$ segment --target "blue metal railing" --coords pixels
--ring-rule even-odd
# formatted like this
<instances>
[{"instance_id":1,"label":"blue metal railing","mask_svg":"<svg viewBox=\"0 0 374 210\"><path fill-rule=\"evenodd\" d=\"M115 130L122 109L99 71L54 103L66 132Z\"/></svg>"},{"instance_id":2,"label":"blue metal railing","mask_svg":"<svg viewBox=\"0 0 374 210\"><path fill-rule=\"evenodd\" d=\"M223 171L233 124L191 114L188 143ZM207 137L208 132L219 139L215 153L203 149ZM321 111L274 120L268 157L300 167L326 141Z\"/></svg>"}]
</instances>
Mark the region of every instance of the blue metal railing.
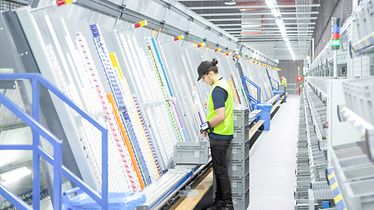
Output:
<instances>
[{"instance_id":1,"label":"blue metal railing","mask_svg":"<svg viewBox=\"0 0 374 210\"><path fill-rule=\"evenodd\" d=\"M244 91L244 92L248 98L250 102L251 109L252 111L255 107L255 105L261 103L261 89L257 84L252 81L247 77L246 76L242 76L241 78ZM256 98L250 94L249 90L248 89L247 83L248 83L254 87L256 88L257 92L257 96Z\"/></svg>"},{"instance_id":2,"label":"blue metal railing","mask_svg":"<svg viewBox=\"0 0 374 210\"><path fill-rule=\"evenodd\" d=\"M33 193L32 208L18 197L10 192L6 187L0 184L0 194L14 205L18 209L40 209L40 157L49 162L53 167L53 202L54 209L61 210L62 180L62 176L64 176L97 202L103 209L108 210L108 130L101 125L76 105L59 90L46 80L40 76L40 74L33 73L29 74L0 74L0 80L30 80L32 85L32 117L26 113L17 105L5 96L4 94L0 93L0 104L2 104L24 122L32 129L32 136L33 140L31 145L0 145L0 150L32 150L33 156L33 185L32 183ZM98 129L102 134L102 193L98 193L86 184L70 171L62 165L62 141L58 139L41 125L39 123L40 114L39 109L39 104L40 92L39 85L41 85L52 93L78 113L85 119ZM41 136L47 140L53 147L53 157L40 147L40 138Z\"/></svg>"},{"instance_id":3,"label":"blue metal railing","mask_svg":"<svg viewBox=\"0 0 374 210\"><path fill-rule=\"evenodd\" d=\"M274 81L276 84L276 88L275 88L272 86L273 91L279 91L279 89L280 85L278 81L272 78L271 77L272 81Z\"/></svg>"},{"instance_id":4,"label":"blue metal railing","mask_svg":"<svg viewBox=\"0 0 374 210\"><path fill-rule=\"evenodd\" d=\"M279 82L270 76L269 71L268 73L268 69L266 69L266 71L270 84L272 88L272 91L275 92L275 91L279 91ZM273 86L273 81L275 81L277 85L276 88Z\"/></svg>"}]
</instances>

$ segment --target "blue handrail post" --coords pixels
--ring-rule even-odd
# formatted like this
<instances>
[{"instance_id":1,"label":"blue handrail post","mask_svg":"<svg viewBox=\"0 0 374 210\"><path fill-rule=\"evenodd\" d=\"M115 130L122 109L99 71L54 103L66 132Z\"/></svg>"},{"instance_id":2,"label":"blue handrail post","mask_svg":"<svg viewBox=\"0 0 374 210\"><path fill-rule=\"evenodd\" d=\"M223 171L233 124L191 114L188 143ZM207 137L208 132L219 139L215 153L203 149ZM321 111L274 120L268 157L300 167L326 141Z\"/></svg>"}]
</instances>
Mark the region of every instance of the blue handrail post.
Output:
<instances>
[{"instance_id":1,"label":"blue handrail post","mask_svg":"<svg viewBox=\"0 0 374 210\"><path fill-rule=\"evenodd\" d=\"M278 80L272 79L276 82L277 86L276 90L279 91L279 82L277 81Z\"/></svg>"},{"instance_id":2,"label":"blue handrail post","mask_svg":"<svg viewBox=\"0 0 374 210\"><path fill-rule=\"evenodd\" d=\"M101 129L102 135L102 209L104 210L108 210L108 158L108 130L104 129Z\"/></svg>"},{"instance_id":3,"label":"blue handrail post","mask_svg":"<svg viewBox=\"0 0 374 210\"><path fill-rule=\"evenodd\" d=\"M252 110L255 108L253 107L255 99L250 95L248 88L246 84L246 81L244 76L241 77L241 78L243 89L244 92L249 102L249 109Z\"/></svg>"},{"instance_id":4,"label":"blue handrail post","mask_svg":"<svg viewBox=\"0 0 374 210\"><path fill-rule=\"evenodd\" d=\"M33 171L33 178L32 176L33 181L32 185L33 199L32 203L33 207L33 209L38 210L40 209L40 159L39 148L40 138L39 133L35 130L33 128L32 133L33 139L32 143L33 151L32 155L33 157L33 165L32 163ZM39 85L37 80L31 80L32 84L32 117L35 121L39 122L39 93L40 93L39 89Z\"/></svg>"},{"instance_id":5,"label":"blue handrail post","mask_svg":"<svg viewBox=\"0 0 374 210\"><path fill-rule=\"evenodd\" d=\"M261 103L261 90L259 86L255 85L256 89L257 89L258 103Z\"/></svg>"},{"instance_id":6,"label":"blue handrail post","mask_svg":"<svg viewBox=\"0 0 374 210\"><path fill-rule=\"evenodd\" d=\"M55 149L53 154L54 164L53 169L54 173L53 182L53 206L55 210L59 210L61 209L61 205L62 185L62 144L60 144L56 142L54 142L55 146Z\"/></svg>"}]
</instances>

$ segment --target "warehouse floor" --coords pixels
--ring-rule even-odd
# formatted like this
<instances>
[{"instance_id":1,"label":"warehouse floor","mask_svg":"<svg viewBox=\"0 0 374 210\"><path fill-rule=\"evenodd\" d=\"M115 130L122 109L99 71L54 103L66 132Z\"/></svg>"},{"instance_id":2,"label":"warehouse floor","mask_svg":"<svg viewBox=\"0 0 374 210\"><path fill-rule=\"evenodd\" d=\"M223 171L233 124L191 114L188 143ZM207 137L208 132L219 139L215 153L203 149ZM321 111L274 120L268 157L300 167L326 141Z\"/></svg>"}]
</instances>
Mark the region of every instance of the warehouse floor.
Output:
<instances>
[{"instance_id":1,"label":"warehouse floor","mask_svg":"<svg viewBox=\"0 0 374 210\"><path fill-rule=\"evenodd\" d=\"M299 116L299 104L300 106L299 96L291 95L288 98L287 103L283 104L272 120L270 131L263 133L252 148L250 154L250 199L249 210L267 210L271 209L284 210L294 209L294 195L296 159L296 146L297 140Z\"/></svg>"}]
</instances>

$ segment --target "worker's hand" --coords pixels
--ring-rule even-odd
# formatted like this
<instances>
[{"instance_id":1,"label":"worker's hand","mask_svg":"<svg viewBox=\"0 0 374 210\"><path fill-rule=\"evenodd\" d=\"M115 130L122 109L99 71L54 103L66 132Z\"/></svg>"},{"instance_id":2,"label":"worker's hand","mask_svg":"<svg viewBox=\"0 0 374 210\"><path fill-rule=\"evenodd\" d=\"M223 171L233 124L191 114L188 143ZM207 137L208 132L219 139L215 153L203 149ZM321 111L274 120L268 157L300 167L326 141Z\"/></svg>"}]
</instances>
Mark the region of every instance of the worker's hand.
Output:
<instances>
[{"instance_id":1,"label":"worker's hand","mask_svg":"<svg viewBox=\"0 0 374 210\"><path fill-rule=\"evenodd\" d=\"M200 131L199 137L202 138L203 138L207 137L208 133L205 131Z\"/></svg>"},{"instance_id":2,"label":"worker's hand","mask_svg":"<svg viewBox=\"0 0 374 210\"><path fill-rule=\"evenodd\" d=\"M209 121L207 121L203 123L200 125L200 132L208 132L209 131L210 132L211 131L211 127L209 123Z\"/></svg>"}]
</instances>

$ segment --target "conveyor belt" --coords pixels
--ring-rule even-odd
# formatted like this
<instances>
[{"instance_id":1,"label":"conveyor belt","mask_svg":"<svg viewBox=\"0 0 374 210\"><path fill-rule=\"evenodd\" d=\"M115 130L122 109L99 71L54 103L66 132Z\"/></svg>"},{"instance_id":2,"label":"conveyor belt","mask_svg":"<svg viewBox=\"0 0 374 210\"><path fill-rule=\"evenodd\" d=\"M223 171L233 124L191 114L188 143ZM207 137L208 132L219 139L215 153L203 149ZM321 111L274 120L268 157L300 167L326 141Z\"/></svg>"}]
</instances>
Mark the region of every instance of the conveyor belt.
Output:
<instances>
[{"instance_id":1,"label":"conveyor belt","mask_svg":"<svg viewBox=\"0 0 374 210\"><path fill-rule=\"evenodd\" d=\"M139 209L158 209L164 206L171 198L177 194L179 190L183 188L186 184L199 174L203 170L208 166L185 165L181 165L176 167L175 169L171 169L162 176L161 175L160 179L145 188L143 192L145 193L147 199L144 205Z\"/></svg>"},{"instance_id":2,"label":"conveyor belt","mask_svg":"<svg viewBox=\"0 0 374 210\"><path fill-rule=\"evenodd\" d=\"M213 203L212 197L213 187L212 189L213 177L213 170L208 170L210 171L192 190L192 195L188 196L183 196L180 202L174 207L172 207L172 209L179 210L191 209L191 207L194 207L194 209L201 209L205 208Z\"/></svg>"}]
</instances>

